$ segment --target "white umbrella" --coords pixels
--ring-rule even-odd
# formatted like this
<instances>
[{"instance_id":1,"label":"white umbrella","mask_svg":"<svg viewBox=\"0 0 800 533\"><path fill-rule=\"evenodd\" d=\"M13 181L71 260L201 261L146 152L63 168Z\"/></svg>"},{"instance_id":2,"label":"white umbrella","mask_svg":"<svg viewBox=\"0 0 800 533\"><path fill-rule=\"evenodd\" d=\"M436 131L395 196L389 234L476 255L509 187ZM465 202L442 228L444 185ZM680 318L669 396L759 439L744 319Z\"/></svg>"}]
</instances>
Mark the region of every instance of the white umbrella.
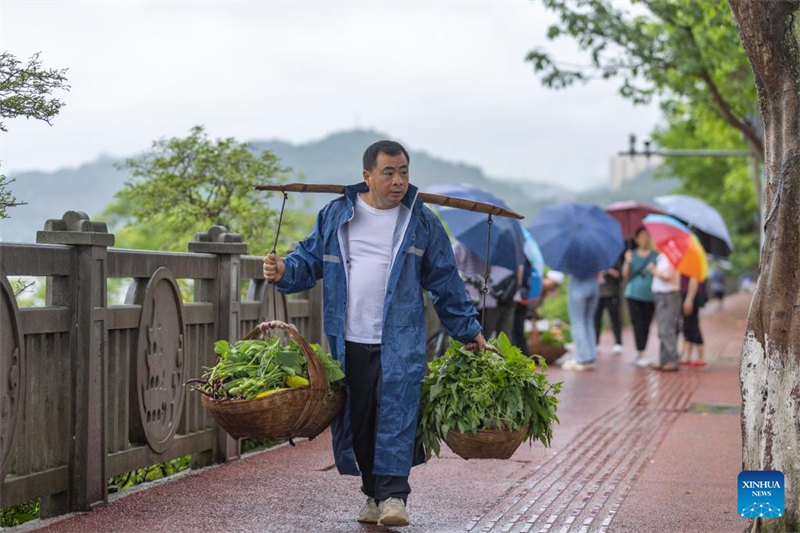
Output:
<instances>
[{"instance_id":1,"label":"white umbrella","mask_svg":"<svg viewBox=\"0 0 800 533\"><path fill-rule=\"evenodd\" d=\"M683 195L668 195L658 197L653 200L668 212L667 213L681 220L697 233L701 242L708 253L717 256L728 256L734 248L727 226L718 211L704 202L696 198Z\"/></svg>"}]
</instances>

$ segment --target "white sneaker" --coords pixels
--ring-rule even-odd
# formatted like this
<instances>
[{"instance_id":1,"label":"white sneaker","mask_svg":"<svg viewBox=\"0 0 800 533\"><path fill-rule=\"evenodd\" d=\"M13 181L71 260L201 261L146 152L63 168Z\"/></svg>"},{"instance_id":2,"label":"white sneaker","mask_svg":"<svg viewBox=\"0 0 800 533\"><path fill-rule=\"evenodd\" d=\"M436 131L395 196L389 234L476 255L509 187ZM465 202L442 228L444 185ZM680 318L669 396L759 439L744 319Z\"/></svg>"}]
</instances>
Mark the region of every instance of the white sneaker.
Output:
<instances>
[{"instance_id":1,"label":"white sneaker","mask_svg":"<svg viewBox=\"0 0 800 533\"><path fill-rule=\"evenodd\" d=\"M382 526L397 527L409 525L409 517L407 513L405 504L402 499L396 498L389 498L380 502L378 508L380 516L377 523Z\"/></svg>"},{"instance_id":2,"label":"white sneaker","mask_svg":"<svg viewBox=\"0 0 800 533\"><path fill-rule=\"evenodd\" d=\"M635 365L639 367L648 367L650 366L650 362L645 358L637 358L634 362Z\"/></svg>"},{"instance_id":3,"label":"white sneaker","mask_svg":"<svg viewBox=\"0 0 800 533\"><path fill-rule=\"evenodd\" d=\"M615 344L612 351L614 352L612 353L618 354L623 352L623 346L620 344Z\"/></svg>"},{"instance_id":4,"label":"white sneaker","mask_svg":"<svg viewBox=\"0 0 800 533\"><path fill-rule=\"evenodd\" d=\"M594 370L595 368L595 362L580 363L575 360L568 360L563 364L561 368L565 370L581 371Z\"/></svg>"},{"instance_id":5,"label":"white sneaker","mask_svg":"<svg viewBox=\"0 0 800 533\"><path fill-rule=\"evenodd\" d=\"M368 497L365 506L361 510L356 520L361 523L370 523L377 524L380 517L380 515L376 501L372 497Z\"/></svg>"}]
</instances>

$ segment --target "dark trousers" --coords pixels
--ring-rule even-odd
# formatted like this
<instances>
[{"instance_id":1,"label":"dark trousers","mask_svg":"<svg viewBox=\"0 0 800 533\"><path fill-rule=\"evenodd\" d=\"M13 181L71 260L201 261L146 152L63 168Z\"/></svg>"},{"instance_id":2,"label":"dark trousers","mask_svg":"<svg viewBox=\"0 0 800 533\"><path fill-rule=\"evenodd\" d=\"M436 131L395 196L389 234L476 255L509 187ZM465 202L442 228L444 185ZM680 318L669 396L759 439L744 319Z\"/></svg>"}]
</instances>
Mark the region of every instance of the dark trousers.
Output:
<instances>
[{"instance_id":1,"label":"dark trousers","mask_svg":"<svg viewBox=\"0 0 800 533\"><path fill-rule=\"evenodd\" d=\"M516 303L514 308L512 334L511 339L513 344L522 350L523 354L529 355L528 350L527 341L524 330L524 324L527 314L528 309L527 305Z\"/></svg>"},{"instance_id":2,"label":"dark trousers","mask_svg":"<svg viewBox=\"0 0 800 533\"><path fill-rule=\"evenodd\" d=\"M655 309L655 302L648 302L632 299L627 299L631 321L633 327L637 351L644 351L647 344L651 324Z\"/></svg>"},{"instance_id":3,"label":"dark trousers","mask_svg":"<svg viewBox=\"0 0 800 533\"><path fill-rule=\"evenodd\" d=\"M611 320L613 332L615 337L616 344L622 344L621 329L620 306L619 297L613 296L611 297L600 297L595 316L595 322L596 338L599 343L600 332L602 320L602 316L604 309L608 309Z\"/></svg>"},{"instance_id":4,"label":"dark trousers","mask_svg":"<svg viewBox=\"0 0 800 533\"><path fill-rule=\"evenodd\" d=\"M514 301L509 304L499 305L497 307L485 309L485 320L483 320L482 329L485 338L496 337L500 332L504 332L508 335L512 326L513 320L513 308L517 305ZM483 319L483 312L481 309L481 318Z\"/></svg>"},{"instance_id":5,"label":"dark trousers","mask_svg":"<svg viewBox=\"0 0 800 533\"><path fill-rule=\"evenodd\" d=\"M357 463L362 476L362 492L378 501L394 497L406 500L410 491L408 476L385 476L373 474L378 411L380 402L382 381L381 362L381 346L346 342L346 373L350 399L350 420L353 448Z\"/></svg>"}]
</instances>

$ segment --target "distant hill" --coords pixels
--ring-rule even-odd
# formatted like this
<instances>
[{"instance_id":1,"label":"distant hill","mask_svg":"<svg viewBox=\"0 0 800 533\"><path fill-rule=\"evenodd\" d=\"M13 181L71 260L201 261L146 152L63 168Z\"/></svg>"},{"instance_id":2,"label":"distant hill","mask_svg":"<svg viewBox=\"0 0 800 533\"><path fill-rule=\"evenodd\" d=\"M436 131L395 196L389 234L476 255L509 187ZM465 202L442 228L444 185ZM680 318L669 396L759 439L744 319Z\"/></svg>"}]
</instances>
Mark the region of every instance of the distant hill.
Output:
<instances>
[{"instance_id":1,"label":"distant hill","mask_svg":"<svg viewBox=\"0 0 800 533\"><path fill-rule=\"evenodd\" d=\"M118 159L102 156L93 162L84 164L75 169L63 169L53 172L29 172L8 174L8 178L16 180L9 186L18 201L28 203L7 211L11 218L0 221L0 240L11 242L35 242L36 231L43 230L46 219L59 218L68 210L84 211L92 217L103 210L112 199L115 192L121 189L129 173L113 168Z\"/></svg>"},{"instance_id":2,"label":"distant hill","mask_svg":"<svg viewBox=\"0 0 800 533\"><path fill-rule=\"evenodd\" d=\"M607 188L597 189L584 192L579 195L579 201L591 202L603 206L619 201L632 200L642 203L653 203L653 198L672 193L681 184L677 178L655 178L655 169L649 169L642 172L629 181L624 183L619 190L613 191Z\"/></svg>"},{"instance_id":3,"label":"distant hill","mask_svg":"<svg viewBox=\"0 0 800 533\"><path fill-rule=\"evenodd\" d=\"M18 200L29 203L10 210L11 219L0 221L0 240L11 242L35 242L36 231L42 229L47 219L61 217L66 210L82 210L96 220L130 176L128 172L114 168L117 159L104 156L73 169L63 169L53 172L25 172L8 176L17 180L10 186ZM424 190L433 183L466 183L487 189L507 201L512 208L526 216L526 222L547 204L568 199L605 205L618 200L650 201L652 197L670 192L677 184L676 180L656 180L649 171L625 184L621 191L610 191L605 188L579 193L551 184L490 178L477 166L441 159L420 150L410 150L412 183ZM298 144L275 140L261 140L251 141L254 150L270 149L280 157L283 165L291 168L292 179L324 183L354 183L361 180L361 160L364 148L376 140L392 138L387 134L372 130L351 130L330 135L320 140ZM305 195L301 201L311 209L319 208L333 197L329 195ZM274 194L269 201L278 201Z\"/></svg>"},{"instance_id":4,"label":"distant hill","mask_svg":"<svg viewBox=\"0 0 800 533\"><path fill-rule=\"evenodd\" d=\"M305 176L305 181L311 182L349 184L362 181L362 156L365 148L378 140L391 139L391 135L373 130L352 130L344 132L335 133L321 140L297 145L281 141L251 141L254 148L271 150L280 156L283 163L292 168L295 174L300 170ZM422 190L435 183L466 183L487 189L507 201L513 209L524 211L529 203L538 199L551 199L567 193L566 189L553 184L534 182L524 182L489 177L477 166L444 160L431 155L424 151L408 149L411 160L411 182ZM320 207L330 200L329 196L313 196L314 207Z\"/></svg>"},{"instance_id":5,"label":"distant hill","mask_svg":"<svg viewBox=\"0 0 800 533\"><path fill-rule=\"evenodd\" d=\"M516 210L525 217L524 223L527 227L540 210L549 205L560 202L571 201L594 204L605 207L615 202L630 200L642 203L653 204L653 199L658 196L669 194L675 191L680 184L679 180L671 178L656 178L654 169L650 169L642 172L623 185L619 190L613 191L606 187L602 187L579 192L565 192L541 199L527 200Z\"/></svg>"},{"instance_id":6,"label":"distant hill","mask_svg":"<svg viewBox=\"0 0 800 533\"><path fill-rule=\"evenodd\" d=\"M37 230L43 229L44 223L48 218L59 218L66 210L78 210L86 212L94 219L112 201L114 193L122 189L130 174L113 166L121 160L104 156L73 169L63 169L53 172L24 172L8 176L16 180L10 187L18 200L29 203L11 210L9 219L0 221L0 240L11 242L34 242ZM364 148L379 139L393 138L387 134L372 130L351 130L330 135L322 139L306 143L294 144L278 140L262 140L250 141L254 150L270 149L280 157L283 165L291 168L292 179L302 179L308 182L353 184L361 180L361 160ZM431 183L442 182L467 183L488 189L508 201L511 207L525 214L531 202L560 196L569 192L556 185L488 178L479 167L462 163L446 161L419 150L410 150L412 165L412 182L424 191ZM306 195L303 200L310 200L311 208L319 208L332 198L328 195Z\"/></svg>"}]
</instances>

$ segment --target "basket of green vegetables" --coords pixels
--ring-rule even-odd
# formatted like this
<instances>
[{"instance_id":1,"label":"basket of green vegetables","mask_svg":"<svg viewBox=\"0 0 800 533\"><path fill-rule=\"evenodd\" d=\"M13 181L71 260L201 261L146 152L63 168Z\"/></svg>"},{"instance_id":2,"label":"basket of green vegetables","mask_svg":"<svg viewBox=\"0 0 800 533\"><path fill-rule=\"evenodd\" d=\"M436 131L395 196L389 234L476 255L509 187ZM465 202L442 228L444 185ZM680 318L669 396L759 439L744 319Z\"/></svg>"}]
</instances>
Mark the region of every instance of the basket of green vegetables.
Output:
<instances>
[{"instance_id":1,"label":"basket of green vegetables","mask_svg":"<svg viewBox=\"0 0 800 533\"><path fill-rule=\"evenodd\" d=\"M525 356L501 333L496 341L489 344L491 350L479 352L452 339L445 356L430 363L430 372L423 381L421 414L417 438L425 448L428 459L434 452L438 457L442 440L458 455L465 459L509 459L523 441L539 440L546 446L550 446L554 423L559 421L556 415L557 403L556 394L560 391L561 383L549 383L546 373L546 363L539 357L532 359Z\"/></svg>"},{"instance_id":2,"label":"basket of green vegetables","mask_svg":"<svg viewBox=\"0 0 800 533\"><path fill-rule=\"evenodd\" d=\"M551 364L566 353L566 349L563 337L559 337L558 334L551 331L538 332L534 330L531 334L528 344L529 353L542 356L547 364Z\"/></svg>"},{"instance_id":3,"label":"basket of green vegetables","mask_svg":"<svg viewBox=\"0 0 800 533\"><path fill-rule=\"evenodd\" d=\"M344 402L343 382L344 374L339 363L317 345L311 345L300 335L295 326L277 321L262 323L233 345L223 340L215 343L215 351L219 357L216 365L207 369L202 378L188 381L202 394L202 403L223 429L235 438L260 438L277 439L299 437L313 438L326 429L341 410ZM270 330L284 330L290 337L286 344L280 337L265 335Z\"/></svg>"}]
</instances>

